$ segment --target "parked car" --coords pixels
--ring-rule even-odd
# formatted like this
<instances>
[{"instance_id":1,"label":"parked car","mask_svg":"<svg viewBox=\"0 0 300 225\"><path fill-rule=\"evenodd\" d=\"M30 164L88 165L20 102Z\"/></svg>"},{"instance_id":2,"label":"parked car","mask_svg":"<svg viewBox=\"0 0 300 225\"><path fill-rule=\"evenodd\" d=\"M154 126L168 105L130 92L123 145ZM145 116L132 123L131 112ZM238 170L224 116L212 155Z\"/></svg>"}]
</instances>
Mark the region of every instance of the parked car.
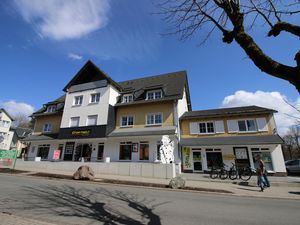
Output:
<instances>
[{"instance_id":1,"label":"parked car","mask_svg":"<svg viewBox=\"0 0 300 225\"><path fill-rule=\"evenodd\" d=\"M300 173L300 159L295 159L297 160L289 160L285 162L286 168L288 174L296 173Z\"/></svg>"}]
</instances>

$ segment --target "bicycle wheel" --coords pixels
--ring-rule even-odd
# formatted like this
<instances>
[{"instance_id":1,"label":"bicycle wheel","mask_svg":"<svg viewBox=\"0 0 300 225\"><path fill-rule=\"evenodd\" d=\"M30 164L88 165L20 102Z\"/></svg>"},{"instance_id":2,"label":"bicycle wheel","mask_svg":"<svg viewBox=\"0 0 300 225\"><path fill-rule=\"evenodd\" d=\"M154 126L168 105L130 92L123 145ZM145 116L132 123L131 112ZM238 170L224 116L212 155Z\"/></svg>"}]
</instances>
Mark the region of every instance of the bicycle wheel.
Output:
<instances>
[{"instance_id":1,"label":"bicycle wheel","mask_svg":"<svg viewBox=\"0 0 300 225\"><path fill-rule=\"evenodd\" d=\"M218 176L218 171L215 169L211 169L210 176L211 179L216 179Z\"/></svg>"},{"instance_id":2,"label":"bicycle wheel","mask_svg":"<svg viewBox=\"0 0 300 225\"><path fill-rule=\"evenodd\" d=\"M252 172L250 168L245 168L241 171L240 176L243 181L247 181L251 178L252 174Z\"/></svg>"},{"instance_id":3,"label":"bicycle wheel","mask_svg":"<svg viewBox=\"0 0 300 225\"><path fill-rule=\"evenodd\" d=\"M238 174L236 170L233 170L229 171L229 178L232 180L236 180L238 178Z\"/></svg>"},{"instance_id":4,"label":"bicycle wheel","mask_svg":"<svg viewBox=\"0 0 300 225\"><path fill-rule=\"evenodd\" d=\"M228 172L226 170L222 169L221 170L219 175L220 179L224 180L227 179L228 175Z\"/></svg>"}]
</instances>

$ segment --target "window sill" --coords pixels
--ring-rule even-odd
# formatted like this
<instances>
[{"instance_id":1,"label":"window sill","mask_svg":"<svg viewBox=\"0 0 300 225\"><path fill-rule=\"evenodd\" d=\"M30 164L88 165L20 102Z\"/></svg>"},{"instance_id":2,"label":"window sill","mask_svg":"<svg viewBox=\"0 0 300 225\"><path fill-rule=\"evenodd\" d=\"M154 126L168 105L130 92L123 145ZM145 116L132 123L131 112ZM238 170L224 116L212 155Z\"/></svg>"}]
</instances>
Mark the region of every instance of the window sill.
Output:
<instances>
[{"instance_id":1,"label":"window sill","mask_svg":"<svg viewBox=\"0 0 300 225\"><path fill-rule=\"evenodd\" d=\"M127 126L120 126L120 128L133 128L133 125L129 125Z\"/></svg>"},{"instance_id":2,"label":"window sill","mask_svg":"<svg viewBox=\"0 0 300 225\"><path fill-rule=\"evenodd\" d=\"M89 103L88 106L92 105L96 105L100 103L98 102L92 102L94 103Z\"/></svg>"},{"instance_id":3,"label":"window sill","mask_svg":"<svg viewBox=\"0 0 300 225\"><path fill-rule=\"evenodd\" d=\"M157 126L155 127L162 126L161 122L160 124L147 124L144 126L149 127L154 127Z\"/></svg>"},{"instance_id":4,"label":"window sill","mask_svg":"<svg viewBox=\"0 0 300 225\"><path fill-rule=\"evenodd\" d=\"M74 106L74 108L82 106L82 104L80 105L72 105L73 108Z\"/></svg>"},{"instance_id":5,"label":"window sill","mask_svg":"<svg viewBox=\"0 0 300 225\"><path fill-rule=\"evenodd\" d=\"M259 133L259 131L239 131L236 133Z\"/></svg>"}]
</instances>

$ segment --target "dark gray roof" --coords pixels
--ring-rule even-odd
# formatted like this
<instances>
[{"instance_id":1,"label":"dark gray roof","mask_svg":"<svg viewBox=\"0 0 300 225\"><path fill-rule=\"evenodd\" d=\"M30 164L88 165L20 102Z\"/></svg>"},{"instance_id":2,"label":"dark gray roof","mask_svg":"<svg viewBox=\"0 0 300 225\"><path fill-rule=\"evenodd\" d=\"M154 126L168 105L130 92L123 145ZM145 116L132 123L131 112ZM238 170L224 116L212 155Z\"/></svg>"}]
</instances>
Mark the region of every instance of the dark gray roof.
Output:
<instances>
[{"instance_id":1,"label":"dark gray roof","mask_svg":"<svg viewBox=\"0 0 300 225\"><path fill-rule=\"evenodd\" d=\"M32 129L28 128L14 127L16 128L11 128L12 131L14 131L18 138L24 138L31 134L32 133Z\"/></svg>"},{"instance_id":2,"label":"dark gray roof","mask_svg":"<svg viewBox=\"0 0 300 225\"><path fill-rule=\"evenodd\" d=\"M189 92L188 81L186 71L180 71L176 72L168 73L154 76L150 76L137 79L120 82L118 84L122 87L123 93L132 93L134 96L134 102L128 103L121 103L121 99L116 105L116 106L136 104L139 103L144 103L149 102L149 100L145 100L146 96L146 91L150 90L161 89L163 92L163 99L153 100L154 101L169 100L180 99L183 97L184 87L186 90L189 109L191 109L190 95Z\"/></svg>"},{"instance_id":3,"label":"dark gray roof","mask_svg":"<svg viewBox=\"0 0 300 225\"><path fill-rule=\"evenodd\" d=\"M45 114L44 113L49 105L57 105L61 103L64 104L66 96L65 94L63 95L58 98L43 105L43 107L32 114L32 116L43 115L49 115L58 113L63 111L63 109L64 105L63 105L59 108L58 108L56 112L49 113Z\"/></svg>"},{"instance_id":4,"label":"dark gray roof","mask_svg":"<svg viewBox=\"0 0 300 225\"><path fill-rule=\"evenodd\" d=\"M58 134L56 133L54 134L48 134L34 135L30 135L27 137L22 140L24 141L37 141L50 140L54 140L58 138Z\"/></svg>"},{"instance_id":5,"label":"dark gray roof","mask_svg":"<svg viewBox=\"0 0 300 225\"><path fill-rule=\"evenodd\" d=\"M280 144L284 143L280 136L276 135L259 135L255 136L239 136L225 137L221 137L191 138L183 138L180 140L180 144L184 146L208 146L217 145L215 146L222 145L249 145L270 144Z\"/></svg>"},{"instance_id":6,"label":"dark gray roof","mask_svg":"<svg viewBox=\"0 0 300 225\"><path fill-rule=\"evenodd\" d=\"M89 60L87 62L72 79L64 88L65 89L62 90L66 92L71 86L85 83L92 82L105 79L106 80L111 84L117 88L119 90L121 90L121 88L117 82L116 82L109 76L97 67L94 63Z\"/></svg>"},{"instance_id":7,"label":"dark gray roof","mask_svg":"<svg viewBox=\"0 0 300 225\"><path fill-rule=\"evenodd\" d=\"M235 107L231 108L225 108L213 109L196 111L192 111L186 112L182 115L180 119L195 118L200 118L219 117L223 117L241 115L254 115L264 113L273 113L278 111L274 111L276 110L256 106L252 105L254 106Z\"/></svg>"},{"instance_id":8,"label":"dark gray roof","mask_svg":"<svg viewBox=\"0 0 300 225\"><path fill-rule=\"evenodd\" d=\"M155 127L137 128L122 128L115 130L107 136L112 137L123 137L138 136L142 136L161 135L174 135L176 131L176 127L174 126L170 126L166 127Z\"/></svg>"}]
</instances>

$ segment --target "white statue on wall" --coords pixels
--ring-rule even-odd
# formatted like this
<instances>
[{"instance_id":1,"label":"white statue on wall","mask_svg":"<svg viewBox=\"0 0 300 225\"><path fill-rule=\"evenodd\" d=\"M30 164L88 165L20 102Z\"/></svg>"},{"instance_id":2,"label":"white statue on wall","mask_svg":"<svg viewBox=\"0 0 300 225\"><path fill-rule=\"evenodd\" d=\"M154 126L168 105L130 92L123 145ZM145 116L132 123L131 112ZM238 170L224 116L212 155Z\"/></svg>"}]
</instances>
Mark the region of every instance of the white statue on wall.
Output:
<instances>
[{"instance_id":1,"label":"white statue on wall","mask_svg":"<svg viewBox=\"0 0 300 225\"><path fill-rule=\"evenodd\" d=\"M161 163L166 164L173 163L174 161L174 141L171 141L168 135L164 135L163 137L162 135L162 141L161 139L162 145L160 147L160 155Z\"/></svg>"}]
</instances>

